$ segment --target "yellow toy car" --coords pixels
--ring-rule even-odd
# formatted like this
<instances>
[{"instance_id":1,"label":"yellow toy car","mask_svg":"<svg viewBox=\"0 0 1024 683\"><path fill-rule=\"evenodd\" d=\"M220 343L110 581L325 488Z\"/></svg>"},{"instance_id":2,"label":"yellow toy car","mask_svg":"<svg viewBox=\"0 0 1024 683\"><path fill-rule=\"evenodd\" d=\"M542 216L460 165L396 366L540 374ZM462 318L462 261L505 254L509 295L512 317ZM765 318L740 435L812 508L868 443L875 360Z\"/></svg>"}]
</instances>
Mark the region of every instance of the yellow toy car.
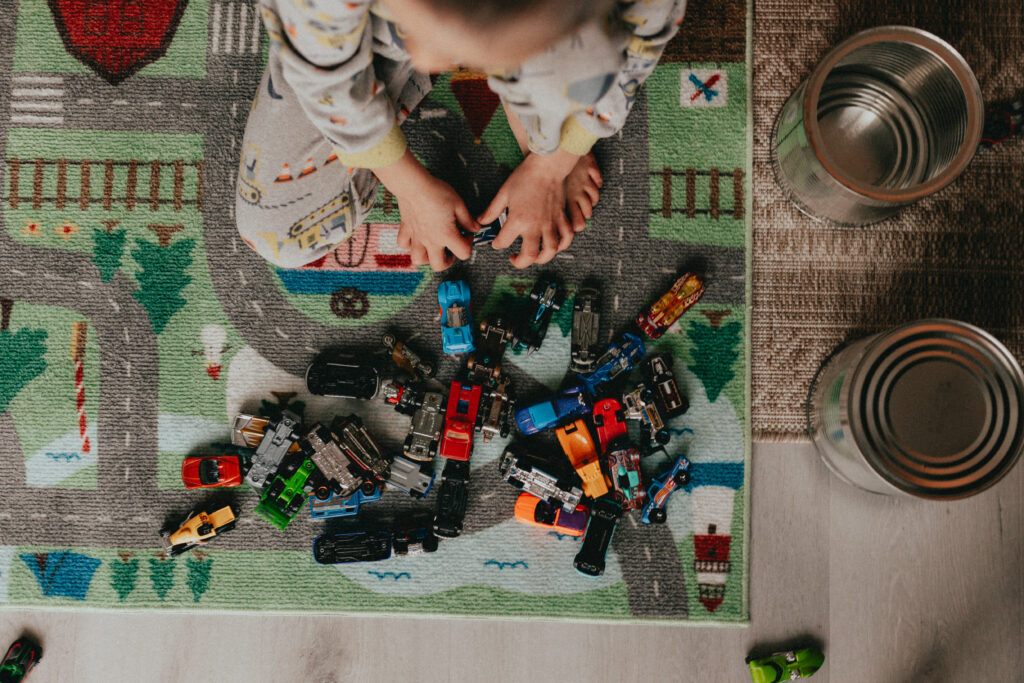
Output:
<instances>
[{"instance_id":1,"label":"yellow toy car","mask_svg":"<svg viewBox=\"0 0 1024 683\"><path fill-rule=\"evenodd\" d=\"M162 529L162 535L165 540L167 550L171 556L179 555L190 549L207 543L213 538L234 528L236 523L236 515L231 506L225 506L210 513L203 511L191 513L181 525L173 532L168 528Z\"/></svg>"},{"instance_id":2,"label":"yellow toy car","mask_svg":"<svg viewBox=\"0 0 1024 683\"><path fill-rule=\"evenodd\" d=\"M601 468L594 442L586 423L582 418L556 429L557 438L563 450L582 481L582 488L585 495L596 499L608 492L608 485Z\"/></svg>"}]
</instances>

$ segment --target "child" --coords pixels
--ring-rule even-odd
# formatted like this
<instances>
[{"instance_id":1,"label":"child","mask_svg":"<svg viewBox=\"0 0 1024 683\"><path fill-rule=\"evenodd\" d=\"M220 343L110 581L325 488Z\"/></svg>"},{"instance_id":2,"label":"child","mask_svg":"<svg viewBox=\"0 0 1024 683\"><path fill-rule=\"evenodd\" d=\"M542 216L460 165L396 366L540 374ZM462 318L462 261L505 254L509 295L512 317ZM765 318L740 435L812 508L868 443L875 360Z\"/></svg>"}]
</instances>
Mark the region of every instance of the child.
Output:
<instances>
[{"instance_id":1,"label":"child","mask_svg":"<svg viewBox=\"0 0 1024 683\"><path fill-rule=\"evenodd\" d=\"M458 228L472 233L508 209L507 221L491 246L503 250L522 237L520 253L509 258L516 268L547 262L570 245L597 203L602 179L589 149L598 138L613 135L622 127L639 86L650 73L683 18L684 0L260 0L263 21L270 37L269 61L248 119L239 171L236 216L242 238L263 257L283 267L298 267L326 255L359 226L371 208L379 180L396 197L402 222L398 235L399 246L410 250L413 262L441 270L470 255L472 243ZM430 90L429 74L459 65L487 72L489 86L500 96L512 130L526 155L481 216L474 218L454 189L425 170L408 149L400 125Z\"/></svg>"}]
</instances>

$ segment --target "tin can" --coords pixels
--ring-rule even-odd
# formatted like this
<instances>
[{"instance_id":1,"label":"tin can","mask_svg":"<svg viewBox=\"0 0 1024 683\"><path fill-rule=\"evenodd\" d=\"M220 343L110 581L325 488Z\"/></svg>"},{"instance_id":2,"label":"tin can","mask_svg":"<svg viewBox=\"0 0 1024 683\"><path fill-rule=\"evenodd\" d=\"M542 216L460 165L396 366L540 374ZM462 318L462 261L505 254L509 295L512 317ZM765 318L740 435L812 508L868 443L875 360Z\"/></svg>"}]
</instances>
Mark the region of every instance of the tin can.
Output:
<instances>
[{"instance_id":1,"label":"tin can","mask_svg":"<svg viewBox=\"0 0 1024 683\"><path fill-rule=\"evenodd\" d=\"M1018 362L1001 343L985 331L966 323L945 319L925 319L841 346L820 368L808 396L808 430L823 460L838 477L860 488L877 493L937 499L954 499L970 496L995 484L1014 466L1024 446L1024 420L1020 419L1024 396L1024 375Z\"/></svg>"},{"instance_id":2,"label":"tin can","mask_svg":"<svg viewBox=\"0 0 1024 683\"><path fill-rule=\"evenodd\" d=\"M771 161L779 186L802 211L813 218L848 225L862 225L888 218L902 207L940 190L960 175L977 150L984 122L984 108L979 84L963 57L948 43L927 32L912 27L884 26L858 33L836 46L788 99L775 122L771 143Z\"/></svg>"}]
</instances>

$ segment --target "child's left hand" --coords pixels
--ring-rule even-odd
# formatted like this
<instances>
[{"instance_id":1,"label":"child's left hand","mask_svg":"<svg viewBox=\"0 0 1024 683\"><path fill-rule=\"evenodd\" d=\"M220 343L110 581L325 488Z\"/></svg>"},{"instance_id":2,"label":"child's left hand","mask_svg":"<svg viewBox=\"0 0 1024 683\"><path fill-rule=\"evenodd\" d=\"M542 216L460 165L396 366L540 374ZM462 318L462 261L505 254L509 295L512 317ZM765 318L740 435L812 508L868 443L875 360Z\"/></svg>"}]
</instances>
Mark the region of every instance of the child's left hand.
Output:
<instances>
[{"instance_id":1,"label":"child's left hand","mask_svg":"<svg viewBox=\"0 0 1024 683\"><path fill-rule=\"evenodd\" d=\"M574 230L566 215L565 179L580 158L560 152L550 155L529 154L504 183L487 209L479 218L479 223L486 225L496 220L506 207L509 211L506 223L492 244L493 249L507 249L517 238L522 237L521 253L510 256L510 261L515 268L525 268L535 263L544 264L552 260L556 254L570 246L574 236Z\"/></svg>"}]
</instances>

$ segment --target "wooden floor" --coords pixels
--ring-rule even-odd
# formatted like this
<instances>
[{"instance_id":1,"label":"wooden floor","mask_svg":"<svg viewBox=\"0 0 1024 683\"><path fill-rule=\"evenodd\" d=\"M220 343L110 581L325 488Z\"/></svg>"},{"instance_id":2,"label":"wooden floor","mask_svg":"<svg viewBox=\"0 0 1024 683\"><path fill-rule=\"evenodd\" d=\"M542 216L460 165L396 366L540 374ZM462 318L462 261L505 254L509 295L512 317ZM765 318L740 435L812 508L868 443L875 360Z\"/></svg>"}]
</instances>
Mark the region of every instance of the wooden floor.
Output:
<instances>
[{"instance_id":1,"label":"wooden floor","mask_svg":"<svg viewBox=\"0 0 1024 683\"><path fill-rule=\"evenodd\" d=\"M751 622L747 628L648 627L529 622L229 614L211 615L0 610L0 641L7 643L24 631L36 635L45 646L44 660L32 675L31 683L94 681L409 681L695 681L724 682L749 680L743 660L749 650L817 641L826 652L826 664L813 680L901 683L956 681L1014 682L1024 680L1024 573L1022 555L1024 467L1019 466L995 488L969 499L947 504L887 498L860 492L833 478L808 444L755 444L752 475Z\"/></svg>"}]
</instances>

